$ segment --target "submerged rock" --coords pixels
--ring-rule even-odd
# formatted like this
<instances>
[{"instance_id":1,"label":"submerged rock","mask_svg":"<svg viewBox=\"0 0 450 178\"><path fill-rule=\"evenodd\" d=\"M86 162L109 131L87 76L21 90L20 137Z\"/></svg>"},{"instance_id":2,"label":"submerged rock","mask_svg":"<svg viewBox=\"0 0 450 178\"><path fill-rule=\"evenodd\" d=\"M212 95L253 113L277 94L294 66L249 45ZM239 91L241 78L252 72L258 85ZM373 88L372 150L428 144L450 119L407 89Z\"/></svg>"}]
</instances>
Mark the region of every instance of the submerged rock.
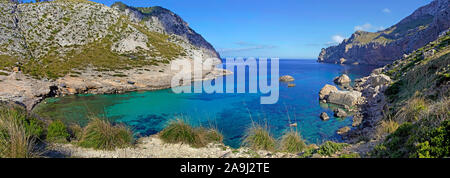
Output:
<instances>
[{"instance_id":1,"label":"submerged rock","mask_svg":"<svg viewBox=\"0 0 450 178\"><path fill-rule=\"evenodd\" d=\"M348 106L350 107L355 105L360 97L361 97L362 93L357 91L331 91L329 94L328 98L327 96L327 102L329 103L336 104L344 106Z\"/></svg>"},{"instance_id":2,"label":"submerged rock","mask_svg":"<svg viewBox=\"0 0 450 178\"><path fill-rule=\"evenodd\" d=\"M333 79L335 80L333 80L336 84L340 85L344 85L348 84L347 85L351 83L351 80L349 76L345 74L344 74L340 76Z\"/></svg>"},{"instance_id":3,"label":"submerged rock","mask_svg":"<svg viewBox=\"0 0 450 178\"><path fill-rule=\"evenodd\" d=\"M320 114L320 118L324 121L326 121L330 119L330 118L327 113L324 112Z\"/></svg>"},{"instance_id":4,"label":"submerged rock","mask_svg":"<svg viewBox=\"0 0 450 178\"><path fill-rule=\"evenodd\" d=\"M319 95L320 100L325 100L327 99L329 94L330 94L330 92L334 91L338 91L338 90L335 86L329 85L328 84L326 85L320 90Z\"/></svg>"},{"instance_id":5,"label":"submerged rock","mask_svg":"<svg viewBox=\"0 0 450 178\"><path fill-rule=\"evenodd\" d=\"M349 127L344 127L340 129L337 131L337 134L342 135L350 131L352 129Z\"/></svg>"},{"instance_id":6,"label":"submerged rock","mask_svg":"<svg viewBox=\"0 0 450 178\"><path fill-rule=\"evenodd\" d=\"M334 112L334 116L340 118L344 118L348 116L346 112L342 109L335 109Z\"/></svg>"}]
</instances>

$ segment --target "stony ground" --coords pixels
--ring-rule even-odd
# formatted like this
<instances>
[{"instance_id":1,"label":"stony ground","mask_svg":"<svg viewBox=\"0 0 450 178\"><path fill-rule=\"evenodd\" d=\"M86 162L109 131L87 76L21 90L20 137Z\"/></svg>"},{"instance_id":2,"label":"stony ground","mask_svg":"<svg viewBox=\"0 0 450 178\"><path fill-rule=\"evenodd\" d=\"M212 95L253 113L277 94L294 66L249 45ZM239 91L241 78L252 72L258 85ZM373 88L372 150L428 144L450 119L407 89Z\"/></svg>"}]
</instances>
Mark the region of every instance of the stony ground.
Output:
<instances>
[{"instance_id":1,"label":"stony ground","mask_svg":"<svg viewBox=\"0 0 450 178\"><path fill-rule=\"evenodd\" d=\"M139 139L137 144L134 148L118 149L114 151L106 151L83 148L70 144L54 144L49 146L48 151L45 155L49 157L62 157L85 158L293 158L298 157L297 155L285 153L273 153L266 151L253 151L248 148L233 149L222 144L210 144L206 147L202 148L194 148L186 144L166 144L156 136L152 136Z\"/></svg>"}]
</instances>

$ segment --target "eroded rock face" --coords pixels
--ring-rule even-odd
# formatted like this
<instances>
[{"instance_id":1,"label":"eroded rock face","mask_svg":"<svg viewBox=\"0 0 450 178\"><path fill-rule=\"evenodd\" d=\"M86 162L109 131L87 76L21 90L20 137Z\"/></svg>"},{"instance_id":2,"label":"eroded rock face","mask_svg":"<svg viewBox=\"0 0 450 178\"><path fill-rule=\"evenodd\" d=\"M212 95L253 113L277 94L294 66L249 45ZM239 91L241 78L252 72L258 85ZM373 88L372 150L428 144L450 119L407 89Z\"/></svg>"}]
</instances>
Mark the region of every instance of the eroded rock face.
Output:
<instances>
[{"instance_id":1,"label":"eroded rock face","mask_svg":"<svg viewBox=\"0 0 450 178\"><path fill-rule=\"evenodd\" d=\"M362 95L361 92L355 91L331 91L327 99L328 104L329 103L336 104L344 106L348 106L350 107L355 105L356 103L357 105L358 100L361 96Z\"/></svg>"},{"instance_id":2,"label":"eroded rock face","mask_svg":"<svg viewBox=\"0 0 450 178\"><path fill-rule=\"evenodd\" d=\"M144 23L147 28L152 31L163 33L177 36L172 40L182 42L193 45L201 50L204 54L204 58L220 58L220 55L216 51L212 45L203 38L200 34L196 33L193 29L189 27L189 24L176 14L167 9L158 6L154 7L144 8L139 8L131 7L119 2L115 2L111 7L124 14L128 16L131 21Z\"/></svg>"},{"instance_id":3,"label":"eroded rock face","mask_svg":"<svg viewBox=\"0 0 450 178\"><path fill-rule=\"evenodd\" d=\"M334 86L330 85L326 84L328 85L326 85L320 90L319 95L319 99L322 100L326 100L328 97L330 93L330 92L337 91L339 90Z\"/></svg>"},{"instance_id":4,"label":"eroded rock face","mask_svg":"<svg viewBox=\"0 0 450 178\"><path fill-rule=\"evenodd\" d=\"M385 65L402 58L403 54L408 54L432 41L436 40L440 34L450 28L450 8L448 0L435 0L429 4L420 8L397 24L385 30L375 33L359 31L355 32L349 39L344 40L341 44L327 48L322 50L318 58L319 62L342 64L352 64L356 63L360 64L381 65Z\"/></svg>"}]
</instances>

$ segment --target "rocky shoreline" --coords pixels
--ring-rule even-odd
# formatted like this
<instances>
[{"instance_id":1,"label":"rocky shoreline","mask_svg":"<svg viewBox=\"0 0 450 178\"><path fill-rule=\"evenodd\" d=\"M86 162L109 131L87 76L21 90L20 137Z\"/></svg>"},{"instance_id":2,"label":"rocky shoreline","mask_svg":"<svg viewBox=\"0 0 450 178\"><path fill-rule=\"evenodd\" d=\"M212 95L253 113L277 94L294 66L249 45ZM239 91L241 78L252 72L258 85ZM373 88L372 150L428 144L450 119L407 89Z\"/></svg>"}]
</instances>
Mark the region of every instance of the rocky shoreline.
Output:
<instances>
[{"instance_id":1,"label":"rocky shoreline","mask_svg":"<svg viewBox=\"0 0 450 178\"><path fill-rule=\"evenodd\" d=\"M136 91L151 91L171 88L171 81L175 73L170 71L170 65L162 66L149 66L138 69L120 71L120 76L115 72L99 72L94 70L88 69L76 76L70 75L52 81L45 79L38 80L30 77L24 74L20 71L16 71L12 72L7 75L0 75L0 101L13 102L23 106L29 110L31 110L43 100L49 97L57 97L69 95L84 94L113 94ZM220 68L216 68L210 71L204 71L202 78L193 78L192 81L210 80L220 76L232 74L231 72Z\"/></svg>"},{"instance_id":2,"label":"rocky shoreline","mask_svg":"<svg viewBox=\"0 0 450 178\"><path fill-rule=\"evenodd\" d=\"M345 87L345 90L341 91L336 87L331 85L325 85L318 95L322 103L327 103L339 105L343 109L335 109L335 116L346 117L344 109L352 113L353 117L353 121L352 128L346 127L339 129L338 134L341 135L345 142L352 144L351 151L359 153L363 155L365 154L382 139L376 133L376 127L380 120L384 117L386 105L388 104L386 97L384 94L385 91L392 82L389 76L382 74L385 69L384 68L380 68L374 70L369 76L354 80L354 87ZM346 79L345 75L335 78L336 84L341 84L341 78ZM345 84L351 81L346 80ZM323 112L320 117L323 118Z\"/></svg>"}]
</instances>

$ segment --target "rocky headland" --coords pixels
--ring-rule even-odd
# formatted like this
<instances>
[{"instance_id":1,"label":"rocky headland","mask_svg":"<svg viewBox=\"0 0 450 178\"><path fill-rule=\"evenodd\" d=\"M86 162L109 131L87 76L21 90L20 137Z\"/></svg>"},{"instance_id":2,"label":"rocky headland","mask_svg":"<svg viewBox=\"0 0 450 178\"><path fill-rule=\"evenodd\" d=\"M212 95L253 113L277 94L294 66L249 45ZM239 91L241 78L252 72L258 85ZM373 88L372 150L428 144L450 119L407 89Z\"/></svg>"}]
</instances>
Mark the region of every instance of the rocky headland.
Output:
<instances>
[{"instance_id":1,"label":"rocky headland","mask_svg":"<svg viewBox=\"0 0 450 178\"><path fill-rule=\"evenodd\" d=\"M48 97L87 93L98 94L120 93L130 91L163 89L171 87L171 80L177 71L171 71L170 65L173 61L185 59L190 60L198 59L203 60L210 58L216 59L213 65L220 63L219 56L212 46L204 38L189 27L187 23L174 13L161 7L136 8L117 2L110 7L86 0L68 1L57 0L48 2L32 3L18 3L6 0L1 0L0 5L0 100L16 102L30 110L43 99ZM211 79L218 76L231 74L227 71L213 67L208 71L201 71L201 78L193 77L193 81Z\"/></svg>"},{"instance_id":2,"label":"rocky headland","mask_svg":"<svg viewBox=\"0 0 450 178\"><path fill-rule=\"evenodd\" d=\"M435 0L429 4L420 8L397 24L384 30L375 32L356 31L349 39L345 39L341 44L327 48L322 50L318 58L318 62L341 64L365 64L383 66L391 63L402 58L406 55L424 46L429 43L438 39L439 35L446 31L450 28L450 8L448 0Z\"/></svg>"}]
</instances>

